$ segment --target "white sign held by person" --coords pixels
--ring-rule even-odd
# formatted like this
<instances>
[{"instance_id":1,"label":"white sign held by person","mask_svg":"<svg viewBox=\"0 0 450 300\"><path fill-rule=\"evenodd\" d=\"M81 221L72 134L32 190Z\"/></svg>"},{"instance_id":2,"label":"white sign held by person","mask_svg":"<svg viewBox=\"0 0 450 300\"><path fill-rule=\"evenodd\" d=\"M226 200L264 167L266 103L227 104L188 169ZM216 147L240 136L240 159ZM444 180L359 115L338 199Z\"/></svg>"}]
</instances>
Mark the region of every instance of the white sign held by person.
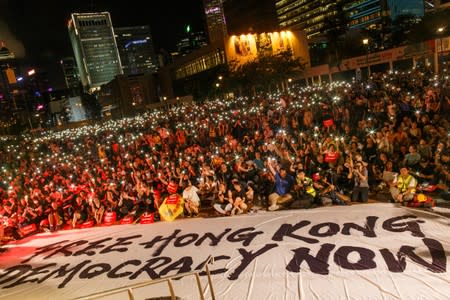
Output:
<instances>
[{"instance_id":1,"label":"white sign held by person","mask_svg":"<svg viewBox=\"0 0 450 300\"><path fill-rule=\"evenodd\" d=\"M448 264L450 247L449 219L429 212L398 207L388 204L371 204L346 207L326 207L309 210L291 210L209 219L190 219L144 225L121 225L41 234L6 246L0 255L0 298L41 299L70 299L139 282L202 269L209 255L215 258L210 267L216 299L322 299L361 298L384 299L446 299L450 293ZM198 299L197 287L192 279L174 280L175 293L184 299ZM169 295L167 284L142 288L136 293L153 297ZM207 275L202 271L201 280L206 287ZM106 299L123 299L122 294ZM206 299L211 296L205 291Z\"/></svg>"}]
</instances>

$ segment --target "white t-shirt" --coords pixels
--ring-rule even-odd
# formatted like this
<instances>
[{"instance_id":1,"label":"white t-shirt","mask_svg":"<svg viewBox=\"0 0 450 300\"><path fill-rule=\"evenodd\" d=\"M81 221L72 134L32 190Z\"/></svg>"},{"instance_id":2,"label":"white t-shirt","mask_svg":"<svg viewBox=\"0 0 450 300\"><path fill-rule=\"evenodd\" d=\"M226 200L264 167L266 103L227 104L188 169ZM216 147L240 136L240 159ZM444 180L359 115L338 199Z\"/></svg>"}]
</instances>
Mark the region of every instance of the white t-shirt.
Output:
<instances>
[{"instance_id":1,"label":"white t-shirt","mask_svg":"<svg viewBox=\"0 0 450 300\"><path fill-rule=\"evenodd\" d=\"M191 201L198 205L200 204L200 199L197 193L199 190L196 186L192 185L184 189L182 196L186 201Z\"/></svg>"}]
</instances>

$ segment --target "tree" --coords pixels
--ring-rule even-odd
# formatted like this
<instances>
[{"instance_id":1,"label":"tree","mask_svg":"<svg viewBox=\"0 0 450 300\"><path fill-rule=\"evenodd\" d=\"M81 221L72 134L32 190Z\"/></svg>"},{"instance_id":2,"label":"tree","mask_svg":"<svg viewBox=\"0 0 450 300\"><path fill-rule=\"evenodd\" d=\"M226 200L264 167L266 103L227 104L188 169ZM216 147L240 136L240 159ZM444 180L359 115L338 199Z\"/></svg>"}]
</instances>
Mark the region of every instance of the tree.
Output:
<instances>
[{"instance_id":1,"label":"tree","mask_svg":"<svg viewBox=\"0 0 450 300\"><path fill-rule=\"evenodd\" d=\"M247 62L243 64L239 64L235 61L231 62L229 66L229 75L228 79L231 84L228 86L234 86L241 91L244 90L253 91L253 95L258 90L270 91L272 87L281 84L282 88L288 78L297 77L305 70L305 64L301 58L294 58L290 49L273 54L261 54L253 60Z\"/></svg>"}]
</instances>

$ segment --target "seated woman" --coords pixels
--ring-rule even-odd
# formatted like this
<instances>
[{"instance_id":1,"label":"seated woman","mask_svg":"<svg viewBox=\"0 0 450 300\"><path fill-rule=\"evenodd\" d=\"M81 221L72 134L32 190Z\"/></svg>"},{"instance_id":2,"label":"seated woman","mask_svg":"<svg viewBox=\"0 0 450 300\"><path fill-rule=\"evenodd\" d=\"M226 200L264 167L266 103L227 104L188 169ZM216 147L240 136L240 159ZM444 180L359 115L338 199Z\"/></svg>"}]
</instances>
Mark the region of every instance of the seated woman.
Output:
<instances>
[{"instance_id":1,"label":"seated woman","mask_svg":"<svg viewBox=\"0 0 450 300\"><path fill-rule=\"evenodd\" d=\"M228 191L228 197L231 204L232 204L231 215L238 214L242 214L247 209L247 205L245 202L246 196L246 192L243 188L239 181L240 180L234 179L232 181L232 187L233 188Z\"/></svg>"},{"instance_id":2,"label":"seated woman","mask_svg":"<svg viewBox=\"0 0 450 300\"><path fill-rule=\"evenodd\" d=\"M103 219L103 215L105 211L105 208L103 204L96 195L93 195L91 199L90 198L89 203L91 207L91 213L94 219L96 224L99 225L101 224Z\"/></svg>"},{"instance_id":3,"label":"seated woman","mask_svg":"<svg viewBox=\"0 0 450 300\"><path fill-rule=\"evenodd\" d=\"M71 216L72 220L72 228L76 228L78 224L86 222L89 219L90 215L89 209L89 205L86 200L86 194L83 192L79 192L81 193L77 196L75 198L74 204L69 209L69 215Z\"/></svg>"},{"instance_id":4,"label":"seated woman","mask_svg":"<svg viewBox=\"0 0 450 300\"><path fill-rule=\"evenodd\" d=\"M200 201L200 199L197 193L199 190L196 186L192 185L191 181L189 179L182 193L182 196L185 202L185 208L189 217L197 217L199 213Z\"/></svg>"},{"instance_id":5,"label":"seated woman","mask_svg":"<svg viewBox=\"0 0 450 300\"><path fill-rule=\"evenodd\" d=\"M230 214L232 207L232 205L229 200L228 196L227 187L225 183L223 182L219 182L218 187L218 191L217 196L214 201L213 203L213 207L218 213L222 215L226 215Z\"/></svg>"}]
</instances>

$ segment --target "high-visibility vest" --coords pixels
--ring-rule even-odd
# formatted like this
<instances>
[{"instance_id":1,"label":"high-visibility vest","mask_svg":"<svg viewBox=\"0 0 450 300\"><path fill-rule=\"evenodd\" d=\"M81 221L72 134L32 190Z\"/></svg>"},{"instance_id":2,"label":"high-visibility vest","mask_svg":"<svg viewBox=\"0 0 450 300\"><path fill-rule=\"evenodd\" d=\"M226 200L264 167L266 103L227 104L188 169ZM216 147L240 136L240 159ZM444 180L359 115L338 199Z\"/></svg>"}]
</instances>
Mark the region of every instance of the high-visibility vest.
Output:
<instances>
[{"instance_id":1,"label":"high-visibility vest","mask_svg":"<svg viewBox=\"0 0 450 300\"><path fill-rule=\"evenodd\" d=\"M304 181L303 179L303 184L306 185L305 189L307 194L311 195L312 197L316 197L316 191L313 186L313 180L311 178L307 177L305 177Z\"/></svg>"},{"instance_id":2,"label":"high-visibility vest","mask_svg":"<svg viewBox=\"0 0 450 300\"><path fill-rule=\"evenodd\" d=\"M406 179L403 179L403 178L401 175L398 179L397 183L397 187L401 193L405 193L408 189L410 183L413 178L411 175L408 175ZM415 193L415 189L414 189L410 192Z\"/></svg>"}]
</instances>

